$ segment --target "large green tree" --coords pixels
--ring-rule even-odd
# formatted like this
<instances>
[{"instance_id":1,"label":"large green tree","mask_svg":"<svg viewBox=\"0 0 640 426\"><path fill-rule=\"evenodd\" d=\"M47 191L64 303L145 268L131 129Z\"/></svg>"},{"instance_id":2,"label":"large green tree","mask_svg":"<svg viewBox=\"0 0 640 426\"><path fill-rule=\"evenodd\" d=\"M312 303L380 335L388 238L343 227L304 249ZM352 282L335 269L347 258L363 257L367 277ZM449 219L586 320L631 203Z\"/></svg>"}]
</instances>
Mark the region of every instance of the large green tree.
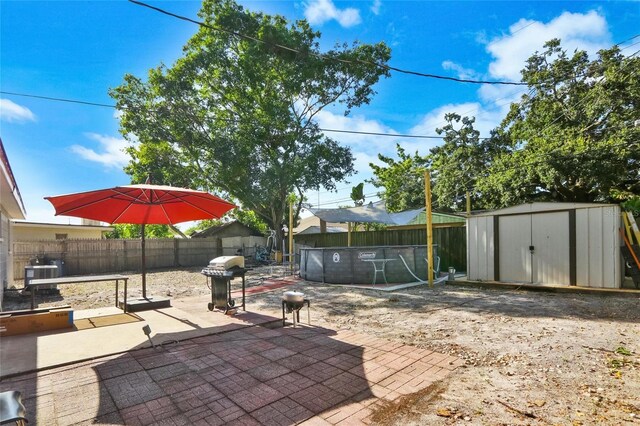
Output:
<instances>
[{"instance_id":1,"label":"large green tree","mask_svg":"<svg viewBox=\"0 0 640 426\"><path fill-rule=\"evenodd\" d=\"M576 51L570 56L562 49L560 41L556 39L545 43L545 50L530 57L522 74L531 91L514 104L496 132L496 143L509 146L494 158L487 177L478 182L479 189L488 199L488 203L497 207L532 200L570 201L577 202L612 201L640 194L640 57L624 56L617 47L600 51L593 60L583 51Z\"/></svg>"},{"instance_id":2,"label":"large green tree","mask_svg":"<svg viewBox=\"0 0 640 426\"><path fill-rule=\"evenodd\" d=\"M315 119L318 113L328 106L341 107L346 115L353 108L368 103L374 94L373 85L389 72L376 64L386 64L391 51L384 43L341 45L320 55L319 42L320 34L312 30L306 21L290 23L283 17L249 12L232 1L205 0L199 15L205 24L186 44L183 55L171 68L163 65L150 71L146 81L132 75L126 75L123 84L111 91L121 113L121 131L126 138L140 143L128 150L133 159L126 169L136 182L151 176L154 182L200 188L231 196L256 214L280 234L288 212L287 195L294 192L298 195L296 217L300 210L304 191L323 189L334 190L337 183L353 173L353 157L350 149L322 134Z\"/></svg>"},{"instance_id":3,"label":"large green tree","mask_svg":"<svg viewBox=\"0 0 640 426\"><path fill-rule=\"evenodd\" d=\"M372 166L375 177L371 182L384 187L394 209L403 209L417 205L423 194L423 180L415 170L429 165L432 173L435 207L462 210L465 191L471 191L473 208L497 208L529 201L554 201L577 202L616 201L640 194L640 58L634 55L624 56L617 47L601 51L591 60L585 51L577 51L570 55L562 49L559 39L545 43L545 50L530 57L521 73L530 90L517 102L512 104L509 113L487 139L481 139L473 126L474 119L452 113L446 115L446 126L435 130L444 137L444 142L425 157L409 156L398 146L398 160L379 155L385 166Z\"/></svg>"},{"instance_id":4,"label":"large green tree","mask_svg":"<svg viewBox=\"0 0 640 426\"><path fill-rule=\"evenodd\" d=\"M378 153L378 158L385 165L378 165L370 163L374 177L368 181L377 187L384 187L384 191L380 196L385 200L387 209L393 212L401 211L413 208L423 207L425 203L424 192L424 172L430 164L427 158L421 156L416 152L412 155L406 153L405 149L400 146L400 144L396 144L397 154L397 159L392 158Z\"/></svg>"},{"instance_id":5,"label":"large green tree","mask_svg":"<svg viewBox=\"0 0 640 426\"><path fill-rule=\"evenodd\" d=\"M445 114L445 126L436 129L437 134L443 135L443 144L431 149L428 157L431 162L432 179L434 180L433 195L440 209L458 211L464 210L466 206L466 192L470 193L472 205L476 208L484 208L485 198L477 187L478 181L486 178L488 169L494 157L499 153L504 152L504 148L496 136L488 139L481 139L479 131L474 128L475 118L471 117L462 117L455 113Z\"/></svg>"}]
</instances>

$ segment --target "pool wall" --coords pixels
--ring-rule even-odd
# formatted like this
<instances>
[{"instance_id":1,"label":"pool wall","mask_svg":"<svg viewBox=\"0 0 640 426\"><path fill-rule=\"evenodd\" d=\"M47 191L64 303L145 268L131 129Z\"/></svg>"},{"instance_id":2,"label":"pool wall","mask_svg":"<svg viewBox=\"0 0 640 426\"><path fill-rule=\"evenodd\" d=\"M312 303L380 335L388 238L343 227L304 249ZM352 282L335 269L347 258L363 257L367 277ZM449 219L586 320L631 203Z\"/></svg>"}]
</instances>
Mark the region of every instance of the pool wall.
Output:
<instances>
[{"instance_id":1,"label":"pool wall","mask_svg":"<svg viewBox=\"0 0 640 426\"><path fill-rule=\"evenodd\" d=\"M300 248L300 276L306 280L326 283L343 284L369 284L373 283L375 269L373 259L392 259L385 263L385 273L388 283L408 283L417 281L411 272L423 281L427 279L427 265L425 260L427 251L426 245L411 245L409 246L388 246ZM376 278L376 284L384 283L383 275L378 271ZM434 260L437 255L437 246L434 245ZM375 262L380 269L382 262ZM407 266L404 264L400 256L405 260Z\"/></svg>"}]
</instances>

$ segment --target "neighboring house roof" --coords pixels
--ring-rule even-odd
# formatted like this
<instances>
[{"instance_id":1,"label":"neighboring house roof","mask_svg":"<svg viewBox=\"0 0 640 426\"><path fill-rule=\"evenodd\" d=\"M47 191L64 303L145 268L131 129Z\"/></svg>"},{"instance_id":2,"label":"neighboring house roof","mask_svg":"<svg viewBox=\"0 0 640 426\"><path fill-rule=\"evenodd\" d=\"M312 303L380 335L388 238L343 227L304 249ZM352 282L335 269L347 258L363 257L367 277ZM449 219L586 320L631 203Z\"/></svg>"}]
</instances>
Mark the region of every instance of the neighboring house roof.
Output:
<instances>
[{"instance_id":1,"label":"neighboring house roof","mask_svg":"<svg viewBox=\"0 0 640 426\"><path fill-rule=\"evenodd\" d=\"M448 213L432 212L432 223L436 224L455 223L465 223L467 218L463 215L450 214ZM407 223L407 225L419 225L426 224L426 214L423 208L423 211L419 212L416 216Z\"/></svg>"},{"instance_id":2,"label":"neighboring house roof","mask_svg":"<svg viewBox=\"0 0 640 426\"><path fill-rule=\"evenodd\" d=\"M242 227L250 231L250 235L261 236L262 234L258 231L237 221L234 221L220 225L213 226L201 231L195 232L191 235L191 238L198 238L213 237L231 227Z\"/></svg>"},{"instance_id":3,"label":"neighboring house roof","mask_svg":"<svg viewBox=\"0 0 640 426\"><path fill-rule=\"evenodd\" d=\"M18 220L13 221L14 226L21 227L37 228L58 229L62 230L67 229L76 229L99 230L105 232L109 232L114 230L114 226L95 225L63 224L55 223L33 222Z\"/></svg>"},{"instance_id":4,"label":"neighboring house roof","mask_svg":"<svg viewBox=\"0 0 640 426\"><path fill-rule=\"evenodd\" d=\"M26 215L26 210L18 187L14 176L5 150L1 138L0 139L0 205L7 213L10 219L25 219ZM5 194L11 194L11 197L6 197Z\"/></svg>"}]
</instances>

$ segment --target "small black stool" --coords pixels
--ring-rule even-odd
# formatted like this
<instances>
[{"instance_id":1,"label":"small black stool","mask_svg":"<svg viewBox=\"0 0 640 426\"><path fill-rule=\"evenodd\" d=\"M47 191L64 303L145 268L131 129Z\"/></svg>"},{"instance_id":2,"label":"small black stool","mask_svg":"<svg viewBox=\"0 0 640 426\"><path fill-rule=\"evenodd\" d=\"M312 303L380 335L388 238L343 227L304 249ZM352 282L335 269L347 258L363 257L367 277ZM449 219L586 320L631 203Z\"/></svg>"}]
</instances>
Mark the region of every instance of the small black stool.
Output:
<instances>
[{"instance_id":1,"label":"small black stool","mask_svg":"<svg viewBox=\"0 0 640 426\"><path fill-rule=\"evenodd\" d=\"M0 393L0 425L8 424L13 422L17 425L22 426L26 425L27 421L25 408L21 400L21 393L18 391L8 391Z\"/></svg>"}]
</instances>

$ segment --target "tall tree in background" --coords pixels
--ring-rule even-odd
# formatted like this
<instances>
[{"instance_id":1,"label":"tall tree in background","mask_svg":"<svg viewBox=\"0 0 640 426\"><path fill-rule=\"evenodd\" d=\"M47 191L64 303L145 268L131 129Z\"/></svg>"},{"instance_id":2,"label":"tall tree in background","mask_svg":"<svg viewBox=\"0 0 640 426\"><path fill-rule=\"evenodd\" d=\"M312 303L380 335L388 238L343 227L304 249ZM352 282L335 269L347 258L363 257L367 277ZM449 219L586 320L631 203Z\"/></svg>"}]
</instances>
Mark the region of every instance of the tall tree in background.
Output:
<instances>
[{"instance_id":1,"label":"tall tree in background","mask_svg":"<svg viewBox=\"0 0 640 426\"><path fill-rule=\"evenodd\" d=\"M466 191L470 192L474 209L483 207L483 195L476 190L477 181L485 176L492 159L495 155L495 151L500 149L496 139L480 140L480 134L474 127L475 117L462 117L455 113L445 114L446 126L436 129L436 134L443 135L443 144L431 149L429 156L434 184L433 192L440 210L464 211L466 203Z\"/></svg>"},{"instance_id":2,"label":"tall tree in background","mask_svg":"<svg viewBox=\"0 0 640 426\"><path fill-rule=\"evenodd\" d=\"M374 177L368 181L375 186L384 188L383 198L389 211L396 212L419 207L424 206L424 171L430 163L425 157L421 156L416 152L413 156L407 154L405 150L398 144L396 146L398 159L396 160L378 153L378 158L386 165L382 166L370 163Z\"/></svg>"},{"instance_id":3,"label":"tall tree in background","mask_svg":"<svg viewBox=\"0 0 640 426\"><path fill-rule=\"evenodd\" d=\"M584 51L576 51L571 57L561 48L559 39L545 43L545 51L531 56L522 72L524 82L528 84L529 92L514 104L498 128L492 131L489 139L479 139L479 134L473 127L474 120L454 113L446 115L447 124L436 132L444 136L444 144L432 149L428 157L408 156L398 145L398 160L378 155L387 166L371 165L375 177L371 182L386 189L385 197L394 210L401 210L418 206L423 195L423 179L416 171L428 166L432 169L433 191L437 208L462 210L465 191L471 190L473 208L498 208L530 201L554 201L575 202L618 201L640 195L640 59L636 55L624 56L617 47L600 51L592 61Z\"/></svg>"},{"instance_id":4,"label":"tall tree in background","mask_svg":"<svg viewBox=\"0 0 640 426\"><path fill-rule=\"evenodd\" d=\"M545 43L545 51L532 55L522 73L523 79L529 86L530 92L512 105L510 111L496 132L497 144L508 143L509 147L493 159L493 163L486 177L478 182L479 189L488 199L488 203L498 207L527 201L542 200L576 202L613 201L640 194L640 72L640 57L623 56L618 47L600 51L595 59L590 60L586 52L578 50L569 57L557 39Z\"/></svg>"},{"instance_id":5,"label":"tall tree in background","mask_svg":"<svg viewBox=\"0 0 640 426\"><path fill-rule=\"evenodd\" d=\"M319 33L313 31L305 20L291 24L283 17L248 12L232 1L205 0L199 15L206 24L186 44L183 56L170 68L163 65L149 71L148 81L126 74L124 84L110 91L121 113L121 131L126 138L140 143L128 150L133 159L126 169L136 182L151 175L154 182L222 192L238 200L244 208L253 211L282 237L281 232L288 213L287 196L292 192L298 194L296 217L301 209L304 192L322 187L331 190L354 171L352 152L321 133L314 117L327 106L343 106L345 115L354 107L368 103L375 93L372 87L387 71L373 64L386 64L391 50L383 43L373 45L359 44L338 46L319 57ZM221 28L265 41L257 42L212 28ZM276 45L282 45L297 50L292 51Z\"/></svg>"}]
</instances>

